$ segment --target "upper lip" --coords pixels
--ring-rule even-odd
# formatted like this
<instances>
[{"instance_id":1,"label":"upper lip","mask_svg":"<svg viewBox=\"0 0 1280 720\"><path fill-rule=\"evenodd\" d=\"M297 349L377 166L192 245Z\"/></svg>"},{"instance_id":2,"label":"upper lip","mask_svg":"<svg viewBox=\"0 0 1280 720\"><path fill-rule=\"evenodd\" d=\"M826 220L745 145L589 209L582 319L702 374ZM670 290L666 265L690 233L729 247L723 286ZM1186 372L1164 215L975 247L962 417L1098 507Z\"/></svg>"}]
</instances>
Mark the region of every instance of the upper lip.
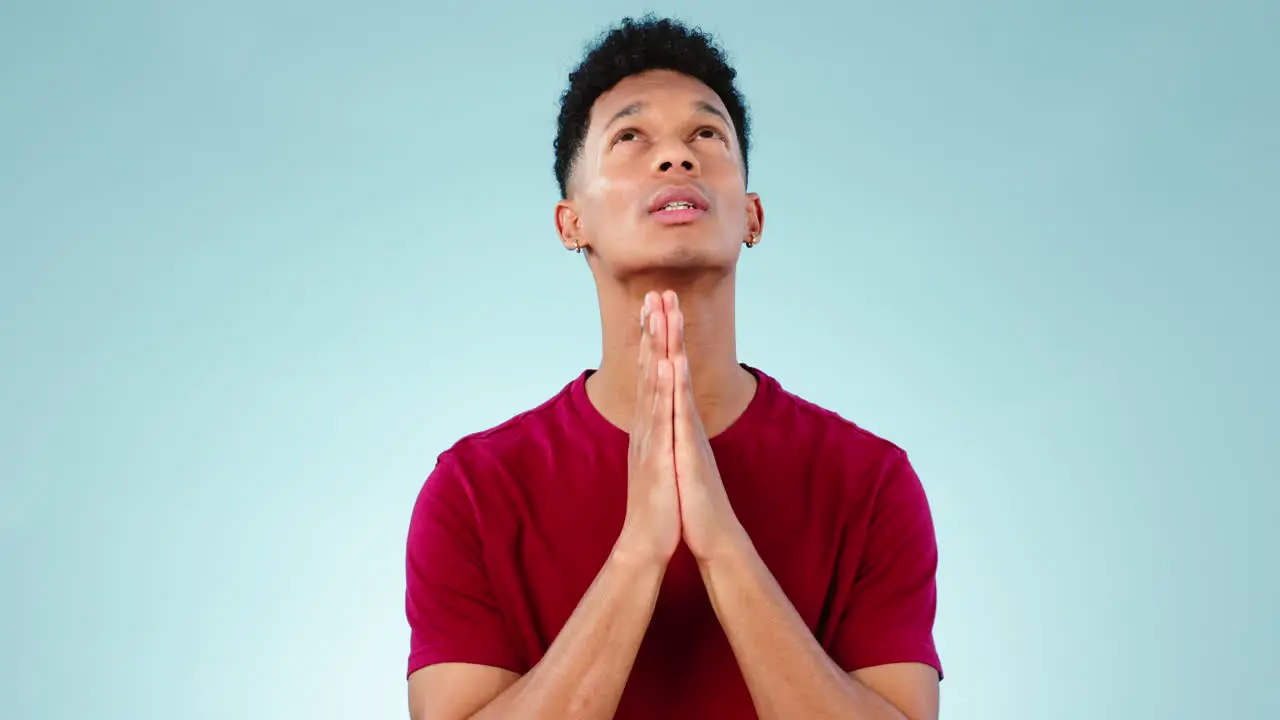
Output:
<instances>
[{"instance_id":1,"label":"upper lip","mask_svg":"<svg viewBox=\"0 0 1280 720\"><path fill-rule=\"evenodd\" d=\"M708 210L709 204L705 196L698 190L691 186L671 186L663 189L654 196L649 205L649 213L658 211L668 204L674 202L686 202L691 204L696 208L704 211Z\"/></svg>"}]
</instances>

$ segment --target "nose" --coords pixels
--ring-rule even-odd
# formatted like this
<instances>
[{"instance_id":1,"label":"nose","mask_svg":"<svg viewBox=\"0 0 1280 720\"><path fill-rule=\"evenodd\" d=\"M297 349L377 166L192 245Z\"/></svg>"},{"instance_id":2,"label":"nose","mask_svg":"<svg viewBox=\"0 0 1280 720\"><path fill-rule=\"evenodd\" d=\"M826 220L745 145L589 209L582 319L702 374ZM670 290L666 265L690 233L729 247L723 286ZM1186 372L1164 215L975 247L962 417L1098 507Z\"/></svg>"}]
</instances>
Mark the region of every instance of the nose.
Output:
<instances>
[{"instance_id":1,"label":"nose","mask_svg":"<svg viewBox=\"0 0 1280 720\"><path fill-rule=\"evenodd\" d=\"M672 172L677 167L689 174L697 174L699 169L696 158L689 148L683 143L672 143L663 146L655 155L655 170L662 175Z\"/></svg>"}]
</instances>

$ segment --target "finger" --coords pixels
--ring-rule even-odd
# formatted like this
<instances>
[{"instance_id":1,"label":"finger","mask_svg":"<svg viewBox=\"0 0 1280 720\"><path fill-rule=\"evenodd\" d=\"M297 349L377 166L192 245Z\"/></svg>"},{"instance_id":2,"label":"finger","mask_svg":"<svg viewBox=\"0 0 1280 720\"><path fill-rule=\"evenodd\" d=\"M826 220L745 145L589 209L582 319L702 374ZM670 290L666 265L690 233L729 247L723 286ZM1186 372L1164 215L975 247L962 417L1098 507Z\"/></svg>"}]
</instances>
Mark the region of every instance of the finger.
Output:
<instances>
[{"instance_id":1,"label":"finger","mask_svg":"<svg viewBox=\"0 0 1280 720\"><path fill-rule=\"evenodd\" d=\"M679 298L675 292L668 290L662 294L661 300L668 317L667 353L672 363L673 378L672 395L672 406L673 437L684 436L689 429L689 414L692 407L692 399L690 391L688 359L685 346L684 319L683 314L679 307Z\"/></svg>"},{"instance_id":2,"label":"finger","mask_svg":"<svg viewBox=\"0 0 1280 720\"><path fill-rule=\"evenodd\" d=\"M676 329L679 340L679 351L672 356L673 370L673 413L675 428L675 436L686 442L694 442L703 431L692 387L692 376L690 363L684 342L684 333L683 314L677 310Z\"/></svg>"},{"instance_id":3,"label":"finger","mask_svg":"<svg viewBox=\"0 0 1280 720\"><path fill-rule=\"evenodd\" d=\"M668 356L676 363L684 350L683 315L679 308L678 297L673 291L667 291L663 296L663 304L666 312L668 323L666 351Z\"/></svg>"},{"instance_id":4,"label":"finger","mask_svg":"<svg viewBox=\"0 0 1280 720\"><path fill-rule=\"evenodd\" d=\"M653 296L646 296L641 312L641 326L642 332L637 361L636 384L636 417L638 424L642 418L647 419L647 414L642 410L646 407L645 399L652 397L656 383L656 368L654 364L653 342L655 321L652 311L653 301Z\"/></svg>"},{"instance_id":5,"label":"finger","mask_svg":"<svg viewBox=\"0 0 1280 720\"><path fill-rule=\"evenodd\" d=\"M662 296L657 293L652 293L650 322L652 327L651 344L655 381L653 387L651 404L652 410L650 432L654 440L654 449L672 449L671 425L673 420L672 410L673 368L672 363L667 354L668 321Z\"/></svg>"},{"instance_id":6,"label":"finger","mask_svg":"<svg viewBox=\"0 0 1280 720\"><path fill-rule=\"evenodd\" d=\"M652 293L650 322L654 325L652 339L652 351L655 358L668 357L668 318L662 297L656 293Z\"/></svg>"},{"instance_id":7,"label":"finger","mask_svg":"<svg viewBox=\"0 0 1280 720\"><path fill-rule=\"evenodd\" d=\"M688 359L687 354L681 353L673 359L673 418L676 436L683 439L691 439L696 417L696 410L693 400Z\"/></svg>"},{"instance_id":8,"label":"finger","mask_svg":"<svg viewBox=\"0 0 1280 720\"><path fill-rule=\"evenodd\" d=\"M653 445L654 449L669 453L673 451L674 443L673 413L674 395L673 391L674 379L674 367L671 359L664 357L657 359L657 390L652 421Z\"/></svg>"}]
</instances>

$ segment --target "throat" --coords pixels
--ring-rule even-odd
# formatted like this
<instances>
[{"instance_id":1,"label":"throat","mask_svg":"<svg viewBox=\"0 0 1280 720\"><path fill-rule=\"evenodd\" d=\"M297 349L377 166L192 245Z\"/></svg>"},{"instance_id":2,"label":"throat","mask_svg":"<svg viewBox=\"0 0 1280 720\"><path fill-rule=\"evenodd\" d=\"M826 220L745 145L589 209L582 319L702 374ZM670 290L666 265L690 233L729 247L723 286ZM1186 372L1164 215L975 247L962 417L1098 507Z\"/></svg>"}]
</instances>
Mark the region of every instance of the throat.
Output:
<instances>
[{"instance_id":1,"label":"throat","mask_svg":"<svg viewBox=\"0 0 1280 720\"><path fill-rule=\"evenodd\" d=\"M689 361L694 400L704 427L710 438L733 424L751 402L756 390L756 377L739 363L736 351L735 307L732 277L716 278L703 275L688 282L655 278L629 285L596 281L600 297L603 349L599 370L587 380L588 397L599 412L612 424L629 431L636 402L638 362L641 339L640 315L646 292L670 290L676 292L684 322L684 352Z\"/></svg>"},{"instance_id":2,"label":"throat","mask_svg":"<svg viewBox=\"0 0 1280 720\"><path fill-rule=\"evenodd\" d=\"M755 396L758 382L755 376L731 357L711 367L704 361L697 364L691 356L692 383L695 405L707 436L714 437L731 427L745 411ZM597 411L609 422L622 430L630 432L637 401L636 393L637 381L635 360L609 362L607 357L598 370L590 375L586 384L588 398Z\"/></svg>"},{"instance_id":3,"label":"throat","mask_svg":"<svg viewBox=\"0 0 1280 720\"><path fill-rule=\"evenodd\" d=\"M708 438L715 437L729 428L742 416L756 394L758 381L753 374L735 362L723 377L715 378L705 376L701 384L695 374L693 381L695 402ZM710 384L710 389L704 391L699 388Z\"/></svg>"}]
</instances>

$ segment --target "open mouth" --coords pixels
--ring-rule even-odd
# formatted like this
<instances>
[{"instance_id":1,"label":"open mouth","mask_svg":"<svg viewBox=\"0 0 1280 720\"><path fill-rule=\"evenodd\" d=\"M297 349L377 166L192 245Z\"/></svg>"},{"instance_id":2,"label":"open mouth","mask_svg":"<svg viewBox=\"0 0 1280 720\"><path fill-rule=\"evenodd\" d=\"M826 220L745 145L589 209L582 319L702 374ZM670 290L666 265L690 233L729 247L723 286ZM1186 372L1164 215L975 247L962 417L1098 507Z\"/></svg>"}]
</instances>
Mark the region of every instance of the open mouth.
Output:
<instances>
[{"instance_id":1,"label":"open mouth","mask_svg":"<svg viewBox=\"0 0 1280 720\"><path fill-rule=\"evenodd\" d=\"M693 222L705 214L705 211L690 203L670 203L651 213L651 216L663 225L674 225L685 224Z\"/></svg>"},{"instance_id":2,"label":"open mouth","mask_svg":"<svg viewBox=\"0 0 1280 720\"><path fill-rule=\"evenodd\" d=\"M690 209L698 209L696 205L692 202L684 201L674 201L666 204L657 210L660 212L666 212Z\"/></svg>"},{"instance_id":3,"label":"open mouth","mask_svg":"<svg viewBox=\"0 0 1280 720\"><path fill-rule=\"evenodd\" d=\"M667 188L658 193L649 204L649 214L663 224L672 225L692 222L707 212L709 205L706 199L694 188L686 186Z\"/></svg>"}]
</instances>

